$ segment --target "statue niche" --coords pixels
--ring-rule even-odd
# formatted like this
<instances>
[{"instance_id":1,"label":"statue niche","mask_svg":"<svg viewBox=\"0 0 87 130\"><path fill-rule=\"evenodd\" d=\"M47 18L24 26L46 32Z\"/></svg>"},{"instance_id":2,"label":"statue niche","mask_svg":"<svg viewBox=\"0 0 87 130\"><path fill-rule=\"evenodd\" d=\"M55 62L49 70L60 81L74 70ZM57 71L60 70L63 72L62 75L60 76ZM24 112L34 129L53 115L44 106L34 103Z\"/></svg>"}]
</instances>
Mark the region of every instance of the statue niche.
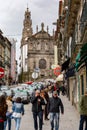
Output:
<instances>
[{"instance_id":1,"label":"statue niche","mask_svg":"<svg viewBox=\"0 0 87 130\"><path fill-rule=\"evenodd\" d=\"M40 59L39 62L39 68L42 69L46 69L46 60L44 59Z\"/></svg>"},{"instance_id":2,"label":"statue niche","mask_svg":"<svg viewBox=\"0 0 87 130\"><path fill-rule=\"evenodd\" d=\"M33 49L33 45L34 44L30 43L29 48L29 50L32 50Z\"/></svg>"}]
</instances>

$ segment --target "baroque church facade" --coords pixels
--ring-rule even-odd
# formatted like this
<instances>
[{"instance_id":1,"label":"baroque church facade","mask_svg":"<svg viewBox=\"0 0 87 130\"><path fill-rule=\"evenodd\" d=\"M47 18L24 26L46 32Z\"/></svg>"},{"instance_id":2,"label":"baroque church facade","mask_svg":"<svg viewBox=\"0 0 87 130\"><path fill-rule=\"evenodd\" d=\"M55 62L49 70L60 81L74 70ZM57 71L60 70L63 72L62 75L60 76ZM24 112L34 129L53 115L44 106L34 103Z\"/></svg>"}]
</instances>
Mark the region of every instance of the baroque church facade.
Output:
<instances>
[{"instance_id":1,"label":"baroque church facade","mask_svg":"<svg viewBox=\"0 0 87 130\"><path fill-rule=\"evenodd\" d=\"M36 32L34 35L32 29L32 25L31 14L28 8L27 9L25 12L24 26L22 34L21 47L21 64L23 71L23 73L26 73L26 77L25 80L31 80L32 78L32 74L35 73L35 70L39 70L38 73L38 78L41 77L47 77L51 76L53 72L52 73L51 65L54 64L54 41L55 43L54 38L54 32L52 37L48 32L49 30L47 25L47 31L44 30L44 23L41 23L41 29L42 30L38 31L38 25L36 28Z\"/></svg>"}]
</instances>

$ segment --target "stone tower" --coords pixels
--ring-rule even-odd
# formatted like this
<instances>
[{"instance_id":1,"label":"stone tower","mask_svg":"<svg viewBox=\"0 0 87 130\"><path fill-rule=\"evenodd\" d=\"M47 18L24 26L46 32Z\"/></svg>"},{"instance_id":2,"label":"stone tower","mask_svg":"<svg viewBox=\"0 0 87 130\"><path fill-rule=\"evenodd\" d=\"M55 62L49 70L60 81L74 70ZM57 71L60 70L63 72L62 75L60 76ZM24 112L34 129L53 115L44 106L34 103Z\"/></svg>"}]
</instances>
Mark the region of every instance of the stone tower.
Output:
<instances>
[{"instance_id":1,"label":"stone tower","mask_svg":"<svg viewBox=\"0 0 87 130\"><path fill-rule=\"evenodd\" d=\"M24 29L23 27L22 38L21 45L27 44L26 43L27 39L32 36L32 24L31 15L31 11L30 13L28 7L27 10L25 12L25 18L23 23Z\"/></svg>"},{"instance_id":2,"label":"stone tower","mask_svg":"<svg viewBox=\"0 0 87 130\"><path fill-rule=\"evenodd\" d=\"M27 60L28 46L28 37L29 39L32 35L32 26L31 13L27 7L27 10L25 12L23 24L22 38L21 41L21 66L23 70L23 72L27 72L28 68L27 67Z\"/></svg>"}]
</instances>

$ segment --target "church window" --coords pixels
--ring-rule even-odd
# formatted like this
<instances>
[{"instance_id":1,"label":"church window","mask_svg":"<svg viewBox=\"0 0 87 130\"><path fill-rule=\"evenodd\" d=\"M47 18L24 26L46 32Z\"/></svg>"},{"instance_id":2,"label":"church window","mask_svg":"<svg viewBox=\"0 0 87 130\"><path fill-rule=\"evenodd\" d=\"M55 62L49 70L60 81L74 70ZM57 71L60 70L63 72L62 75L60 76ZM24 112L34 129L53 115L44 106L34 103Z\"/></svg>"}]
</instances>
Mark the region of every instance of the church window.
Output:
<instances>
[{"instance_id":1,"label":"church window","mask_svg":"<svg viewBox=\"0 0 87 130\"><path fill-rule=\"evenodd\" d=\"M48 43L46 43L45 46L45 50L48 51Z\"/></svg>"},{"instance_id":2,"label":"church window","mask_svg":"<svg viewBox=\"0 0 87 130\"><path fill-rule=\"evenodd\" d=\"M46 69L46 60L44 59L40 59L39 62L39 68L42 69Z\"/></svg>"},{"instance_id":3,"label":"church window","mask_svg":"<svg viewBox=\"0 0 87 130\"><path fill-rule=\"evenodd\" d=\"M38 41L37 46L37 50L38 50L42 49L40 47L40 43Z\"/></svg>"},{"instance_id":4,"label":"church window","mask_svg":"<svg viewBox=\"0 0 87 130\"><path fill-rule=\"evenodd\" d=\"M30 44L30 49L34 48L33 47L33 44L31 42Z\"/></svg>"},{"instance_id":5,"label":"church window","mask_svg":"<svg viewBox=\"0 0 87 130\"><path fill-rule=\"evenodd\" d=\"M36 67L36 62L34 60L33 65L33 69L37 68Z\"/></svg>"},{"instance_id":6,"label":"church window","mask_svg":"<svg viewBox=\"0 0 87 130\"><path fill-rule=\"evenodd\" d=\"M30 16L27 16L27 20L29 17Z\"/></svg>"}]
</instances>

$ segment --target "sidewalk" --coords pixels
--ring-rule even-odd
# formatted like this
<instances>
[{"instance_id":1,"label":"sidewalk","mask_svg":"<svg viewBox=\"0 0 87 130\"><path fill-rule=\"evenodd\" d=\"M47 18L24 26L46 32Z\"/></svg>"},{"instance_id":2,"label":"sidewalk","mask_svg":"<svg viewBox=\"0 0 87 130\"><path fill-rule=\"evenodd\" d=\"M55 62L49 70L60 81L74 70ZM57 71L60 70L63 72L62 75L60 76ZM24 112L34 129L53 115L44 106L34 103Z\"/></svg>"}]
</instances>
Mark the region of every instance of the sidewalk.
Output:
<instances>
[{"instance_id":1,"label":"sidewalk","mask_svg":"<svg viewBox=\"0 0 87 130\"><path fill-rule=\"evenodd\" d=\"M60 120L60 130L78 130L79 126L79 115L77 111L74 106L71 105L71 103L66 96L61 96L62 101L64 105L64 115L61 115Z\"/></svg>"},{"instance_id":2,"label":"sidewalk","mask_svg":"<svg viewBox=\"0 0 87 130\"><path fill-rule=\"evenodd\" d=\"M70 100L69 102L66 96L60 96L60 98L61 98L64 105L65 112L64 115L60 115L60 125L59 130L78 130L79 124L79 117L77 112L75 108L73 108L75 107L71 105ZM34 130L33 123L33 119L31 109L31 104L27 105L25 105L25 114L22 118L20 129L21 130ZM50 125L50 121L44 121L43 130L51 130ZM14 122L14 118L12 121L12 130L15 130Z\"/></svg>"}]
</instances>

